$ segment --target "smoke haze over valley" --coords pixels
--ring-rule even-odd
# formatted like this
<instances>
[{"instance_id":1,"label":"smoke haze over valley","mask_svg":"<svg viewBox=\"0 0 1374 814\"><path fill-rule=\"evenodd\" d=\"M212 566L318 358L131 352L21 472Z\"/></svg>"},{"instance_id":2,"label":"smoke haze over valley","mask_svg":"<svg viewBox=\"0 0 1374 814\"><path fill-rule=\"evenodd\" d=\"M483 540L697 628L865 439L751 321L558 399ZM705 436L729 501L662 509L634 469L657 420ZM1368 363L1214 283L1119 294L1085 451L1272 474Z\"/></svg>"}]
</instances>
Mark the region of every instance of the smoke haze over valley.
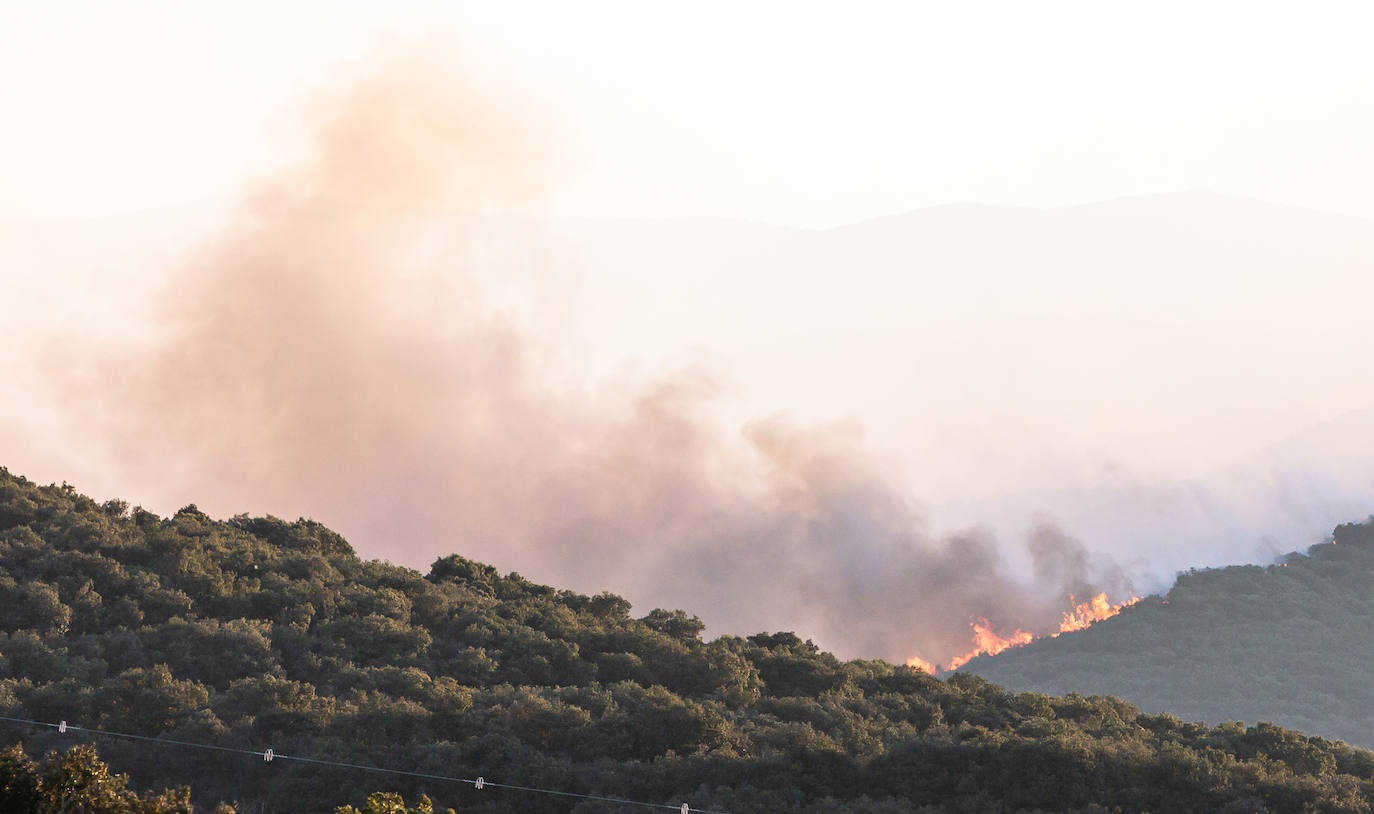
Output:
<instances>
[{"instance_id":1,"label":"smoke haze over valley","mask_svg":"<svg viewBox=\"0 0 1374 814\"><path fill-rule=\"evenodd\" d=\"M233 203L96 220L0 224L8 341L0 360L10 393L0 418L0 466L169 513L193 500L210 513L308 514L345 534L361 554L419 568L454 550L551 584L622 593L638 608L697 608L713 633L791 629L844 656L946 660L967 650L971 619L1042 633L1055 630L1069 599L1107 591L1114 600L1167 587L1176 569L1265 558L1318 541L1336 524L1374 512L1374 381L1365 375L1374 221L1196 191L1052 208L950 205L818 231L725 219L567 218L540 214L565 169L556 128L530 99L432 50L392 47L297 105L298 144Z\"/></svg>"}]
</instances>

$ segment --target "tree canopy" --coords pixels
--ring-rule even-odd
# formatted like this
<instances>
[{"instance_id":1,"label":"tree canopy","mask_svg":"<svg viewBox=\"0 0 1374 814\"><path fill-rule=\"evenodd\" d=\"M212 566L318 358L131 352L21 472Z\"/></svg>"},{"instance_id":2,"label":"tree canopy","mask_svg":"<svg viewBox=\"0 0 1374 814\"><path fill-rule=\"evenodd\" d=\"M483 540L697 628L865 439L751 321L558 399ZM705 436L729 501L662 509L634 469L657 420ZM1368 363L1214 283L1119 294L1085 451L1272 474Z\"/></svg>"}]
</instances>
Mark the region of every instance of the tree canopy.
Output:
<instances>
[{"instance_id":1,"label":"tree canopy","mask_svg":"<svg viewBox=\"0 0 1374 814\"><path fill-rule=\"evenodd\" d=\"M1107 697L1012 692L963 672L944 680L882 661L841 661L790 631L703 640L700 620L681 610L653 609L642 616L612 593L590 596L543 586L454 554L439 560L427 573L358 558L344 539L314 521L241 516L220 523L191 505L165 518L118 501L98 503L65 486L40 486L0 469L0 715L287 754L451 777L484 776L504 783L724 811L869 812L1369 812L1374 794L1374 753L1265 724L1203 726ZM135 810L172 811L193 801L202 811L223 800L253 812L345 811L592 812L629 810L609 803L526 793L211 751L110 738L98 742L109 780L99 782ZM94 753L71 750L90 734L0 723L8 743L24 743L0 756L6 801L44 792L36 759L93 766ZM110 772L128 774L131 787L191 789L134 797Z\"/></svg>"}]
</instances>

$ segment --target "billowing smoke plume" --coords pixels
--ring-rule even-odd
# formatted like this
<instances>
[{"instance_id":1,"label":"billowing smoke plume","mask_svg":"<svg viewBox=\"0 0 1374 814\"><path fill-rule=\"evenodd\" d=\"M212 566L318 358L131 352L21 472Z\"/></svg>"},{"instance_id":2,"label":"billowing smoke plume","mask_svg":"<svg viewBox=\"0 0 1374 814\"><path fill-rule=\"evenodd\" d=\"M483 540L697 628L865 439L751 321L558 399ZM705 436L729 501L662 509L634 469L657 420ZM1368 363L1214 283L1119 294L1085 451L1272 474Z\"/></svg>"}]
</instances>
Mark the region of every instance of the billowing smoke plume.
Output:
<instances>
[{"instance_id":1,"label":"billowing smoke plume","mask_svg":"<svg viewBox=\"0 0 1374 814\"><path fill-rule=\"evenodd\" d=\"M968 650L970 618L1040 631L1054 629L1068 594L1126 589L1120 573L1095 567L1081 546L1046 526L1030 537L1034 580L1012 579L987 534L932 535L913 504L891 485L852 427L801 428L774 418L731 431L714 418L715 383L708 371L690 369L658 381L590 387L571 384L555 331L532 330L484 305L481 281L500 270L472 268L471 242L481 215L537 198L552 163L538 128L505 95L430 58L398 57L307 106L310 146L297 163L247 194L232 226L193 255L161 301L153 337L133 350L56 345L50 356L71 425L89 431L88 448L110 456L135 501L152 493L217 512L308 514L344 532L363 553L418 567L453 551L559 585L623 593L644 613L656 606L687 608L719 633L790 629L849 656L943 658Z\"/></svg>"}]
</instances>

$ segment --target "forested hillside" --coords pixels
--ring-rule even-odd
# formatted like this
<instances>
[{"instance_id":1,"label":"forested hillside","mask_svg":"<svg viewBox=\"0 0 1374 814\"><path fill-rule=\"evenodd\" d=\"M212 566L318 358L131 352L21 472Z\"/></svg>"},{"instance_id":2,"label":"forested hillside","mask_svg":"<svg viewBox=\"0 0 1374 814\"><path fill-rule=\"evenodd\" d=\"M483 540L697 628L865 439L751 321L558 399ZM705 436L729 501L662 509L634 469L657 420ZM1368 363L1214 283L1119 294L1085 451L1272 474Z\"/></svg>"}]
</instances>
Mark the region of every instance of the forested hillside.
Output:
<instances>
[{"instance_id":1,"label":"forested hillside","mask_svg":"<svg viewBox=\"0 0 1374 814\"><path fill-rule=\"evenodd\" d=\"M1269 566L1239 566L1182 573L1166 597L1151 597L1077 635L1046 639L971 662L962 669L1013 688L1052 693L1083 692L1117 695L1152 711L1167 710L1184 718L1208 721L1263 720L1365 746L1374 746L1374 533L1374 522L1336 527L1331 542L1313 546L1304 554L1294 553Z\"/></svg>"},{"instance_id":2,"label":"forested hillside","mask_svg":"<svg viewBox=\"0 0 1374 814\"><path fill-rule=\"evenodd\" d=\"M219 523L190 506L165 519L115 500L99 504L64 485L40 487L0 470L0 715L181 740L454 776L732 812L1215 812L1369 812L1374 798L1374 753L1268 726L1200 726L1169 715L1147 715L1114 698L1009 693L972 674L944 680L879 661L841 662L790 632L702 640L700 622L683 611L653 610L636 618L623 598L556 590L454 555L438 560L427 574L358 558L342 538L315 522L241 516ZM241 812L325 812L383 789L472 812L586 812L630 810L617 805L414 778L96 736L99 754L140 789L190 786L199 807L236 801ZM90 734L0 721L0 746L21 742L32 758L94 737ZM11 751L0 762L0 811L23 810L39 771Z\"/></svg>"}]
</instances>

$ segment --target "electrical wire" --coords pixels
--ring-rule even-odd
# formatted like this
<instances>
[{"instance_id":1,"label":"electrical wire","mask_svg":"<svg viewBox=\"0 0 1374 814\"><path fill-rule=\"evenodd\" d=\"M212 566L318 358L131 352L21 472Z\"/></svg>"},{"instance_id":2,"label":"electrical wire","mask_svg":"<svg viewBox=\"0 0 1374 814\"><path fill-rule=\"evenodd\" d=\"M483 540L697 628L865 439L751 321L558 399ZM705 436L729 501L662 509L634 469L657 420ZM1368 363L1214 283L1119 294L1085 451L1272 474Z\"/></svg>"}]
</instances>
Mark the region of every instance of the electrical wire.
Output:
<instances>
[{"instance_id":1,"label":"electrical wire","mask_svg":"<svg viewBox=\"0 0 1374 814\"><path fill-rule=\"evenodd\" d=\"M119 732L75 725L63 721L56 723L0 715L0 721L52 728L62 733L74 732L146 742L240 754L261 757L266 763L281 760L293 761L328 767L363 771L472 785L475 789L492 788L600 801L622 805L678 811L684 814L729 814L725 812L691 807L687 804L675 805L631 800L614 797L495 782L481 777L474 779L336 761L299 755L278 754L271 749L257 750L186 741L162 737Z\"/></svg>"}]
</instances>

